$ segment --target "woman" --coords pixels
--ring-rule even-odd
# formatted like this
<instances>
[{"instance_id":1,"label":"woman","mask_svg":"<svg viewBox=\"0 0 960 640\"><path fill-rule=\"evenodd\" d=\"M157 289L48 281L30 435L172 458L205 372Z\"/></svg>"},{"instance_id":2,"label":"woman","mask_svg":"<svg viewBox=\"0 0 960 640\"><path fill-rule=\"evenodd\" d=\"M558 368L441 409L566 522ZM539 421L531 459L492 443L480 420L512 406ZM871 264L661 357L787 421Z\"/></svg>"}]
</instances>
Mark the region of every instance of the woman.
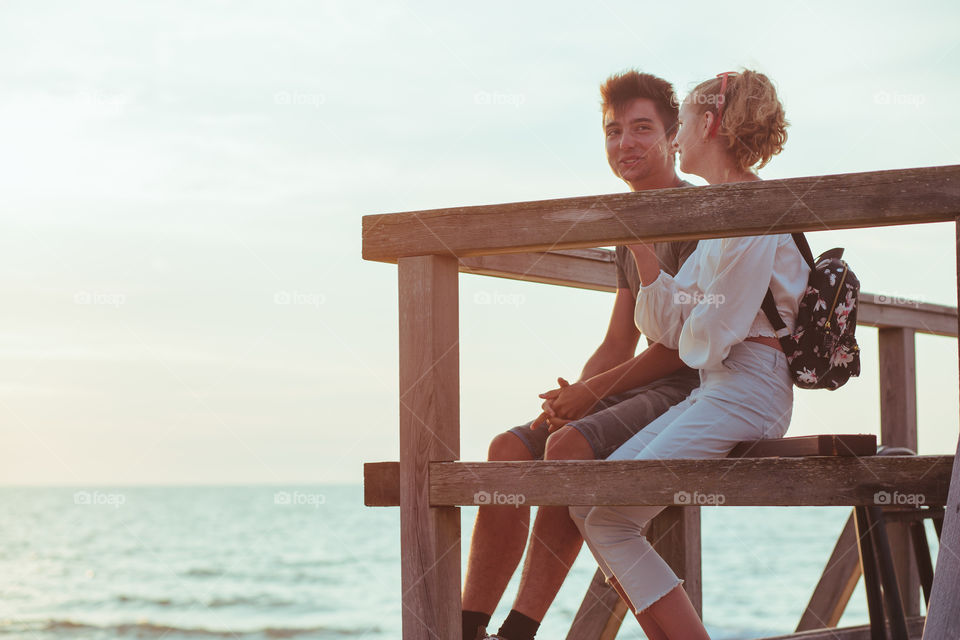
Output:
<instances>
[{"instance_id":1,"label":"woman","mask_svg":"<svg viewBox=\"0 0 960 640\"><path fill-rule=\"evenodd\" d=\"M674 278L661 271L649 244L632 245L642 285L636 308L636 322L651 339L676 350L687 365L700 371L701 387L623 444L609 459L664 460L674 458L724 458L739 441L782 437L787 430L792 409L792 384L786 361L773 329L760 307L769 286L786 326L792 330L809 269L789 234L760 236L703 240ZM784 111L770 80L761 73L745 71L722 74L697 86L681 105L679 127L673 144L679 153L681 171L701 176L712 184L760 180L752 169L762 167L781 150L786 139ZM650 640L709 638L679 580L642 534L646 524L665 507L573 507L570 512L609 581L625 599Z\"/></svg>"}]
</instances>

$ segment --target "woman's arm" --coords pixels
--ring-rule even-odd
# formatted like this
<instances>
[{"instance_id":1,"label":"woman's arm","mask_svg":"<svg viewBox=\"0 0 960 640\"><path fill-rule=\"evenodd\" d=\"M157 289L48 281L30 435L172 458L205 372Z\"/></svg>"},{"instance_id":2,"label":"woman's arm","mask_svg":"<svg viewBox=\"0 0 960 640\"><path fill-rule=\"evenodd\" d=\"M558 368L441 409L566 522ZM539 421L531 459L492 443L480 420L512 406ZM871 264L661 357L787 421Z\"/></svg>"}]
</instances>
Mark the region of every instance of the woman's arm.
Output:
<instances>
[{"instance_id":1,"label":"woman's arm","mask_svg":"<svg viewBox=\"0 0 960 640\"><path fill-rule=\"evenodd\" d=\"M781 235L723 238L713 272L698 299L691 309L682 330L678 345L685 361L691 367L701 369L718 367L733 345L743 341L759 312L762 301L771 282L775 256Z\"/></svg>"}]
</instances>

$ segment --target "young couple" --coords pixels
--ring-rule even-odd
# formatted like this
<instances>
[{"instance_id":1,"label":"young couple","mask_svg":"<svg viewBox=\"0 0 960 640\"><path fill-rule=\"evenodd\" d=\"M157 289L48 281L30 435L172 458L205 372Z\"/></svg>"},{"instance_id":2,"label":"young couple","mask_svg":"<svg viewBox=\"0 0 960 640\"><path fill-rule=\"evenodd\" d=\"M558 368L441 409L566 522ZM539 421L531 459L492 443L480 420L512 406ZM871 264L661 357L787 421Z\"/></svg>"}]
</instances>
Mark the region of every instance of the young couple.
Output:
<instances>
[{"instance_id":1,"label":"young couple","mask_svg":"<svg viewBox=\"0 0 960 640\"><path fill-rule=\"evenodd\" d=\"M543 413L535 421L501 434L490 443L489 460L723 458L739 441L783 437L792 412L792 383L783 351L760 305L769 287L788 330L792 328L810 271L789 234L617 247L618 290L610 323L601 345L587 362L578 381L544 393ZM643 537L646 526L664 507L541 507L536 517L515 605L496 636L486 636L486 626L523 554L529 531L529 507L481 506L475 523L463 595L463 639L531 640L585 540L608 580L623 598L651 640L709 638L676 575ZM686 186L675 172L675 154L680 155L680 169L715 184L759 179L754 172L781 151L786 138L784 112L771 80L758 72L725 73L697 85L678 108L672 85L656 77L632 71L610 77L601 88L606 150L611 169L635 191ZM641 329L648 337L649 347L635 356Z\"/></svg>"}]
</instances>

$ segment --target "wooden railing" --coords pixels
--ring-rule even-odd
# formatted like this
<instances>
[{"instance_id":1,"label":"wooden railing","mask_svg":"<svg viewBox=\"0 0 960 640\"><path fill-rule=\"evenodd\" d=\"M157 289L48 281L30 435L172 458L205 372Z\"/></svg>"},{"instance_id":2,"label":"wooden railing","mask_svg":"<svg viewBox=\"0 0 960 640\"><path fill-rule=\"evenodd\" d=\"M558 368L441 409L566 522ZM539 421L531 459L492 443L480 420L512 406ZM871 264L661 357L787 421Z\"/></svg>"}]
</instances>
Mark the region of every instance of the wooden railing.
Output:
<instances>
[{"instance_id":1,"label":"wooden railing","mask_svg":"<svg viewBox=\"0 0 960 640\"><path fill-rule=\"evenodd\" d=\"M605 290L612 289L609 253L582 248L645 241L690 239L935 222L957 222L960 217L960 165L781 180L371 216L363 218L363 257L398 264L400 318L400 457L398 478L401 518L403 637L453 639L460 633L460 525L457 505L473 504L476 491L523 493L527 504L673 504L676 491L724 493L727 505L873 504L876 491L923 493L928 504L948 504L941 545L954 553L940 553L924 638L953 638L960 621L960 523L957 508L960 474L950 455L841 460L830 458L669 461L677 477L664 478L662 461L595 462L459 463L458 270ZM881 442L916 448L914 332L957 336L957 309L935 305L891 304L865 294L859 322L880 327L881 405ZM689 526L699 549L699 519ZM900 574L901 582L915 579L909 569ZM894 546L905 542L892 536Z\"/></svg>"}]
</instances>

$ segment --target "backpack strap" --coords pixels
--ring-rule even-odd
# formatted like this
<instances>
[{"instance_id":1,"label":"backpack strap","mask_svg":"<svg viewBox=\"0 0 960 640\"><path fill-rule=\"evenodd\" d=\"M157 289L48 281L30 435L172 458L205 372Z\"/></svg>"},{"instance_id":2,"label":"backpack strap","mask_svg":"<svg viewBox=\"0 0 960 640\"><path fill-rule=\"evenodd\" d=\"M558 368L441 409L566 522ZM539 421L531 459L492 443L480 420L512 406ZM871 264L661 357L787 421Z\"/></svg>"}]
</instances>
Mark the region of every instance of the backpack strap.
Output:
<instances>
[{"instance_id":1,"label":"backpack strap","mask_svg":"<svg viewBox=\"0 0 960 640\"><path fill-rule=\"evenodd\" d=\"M789 332L777 309L772 291L768 288L761 307L774 329L777 336L781 340L789 335Z\"/></svg>"},{"instance_id":2,"label":"backpack strap","mask_svg":"<svg viewBox=\"0 0 960 640\"><path fill-rule=\"evenodd\" d=\"M803 233L793 233L791 235L801 254L812 271L815 266L815 264L811 249Z\"/></svg>"},{"instance_id":3,"label":"backpack strap","mask_svg":"<svg viewBox=\"0 0 960 640\"><path fill-rule=\"evenodd\" d=\"M768 286L761 308L773 327L778 338L782 340L788 336L789 332L776 307L772 291ZM802 256L812 271L815 265L811 249L803 233L792 233L792 237Z\"/></svg>"}]
</instances>

